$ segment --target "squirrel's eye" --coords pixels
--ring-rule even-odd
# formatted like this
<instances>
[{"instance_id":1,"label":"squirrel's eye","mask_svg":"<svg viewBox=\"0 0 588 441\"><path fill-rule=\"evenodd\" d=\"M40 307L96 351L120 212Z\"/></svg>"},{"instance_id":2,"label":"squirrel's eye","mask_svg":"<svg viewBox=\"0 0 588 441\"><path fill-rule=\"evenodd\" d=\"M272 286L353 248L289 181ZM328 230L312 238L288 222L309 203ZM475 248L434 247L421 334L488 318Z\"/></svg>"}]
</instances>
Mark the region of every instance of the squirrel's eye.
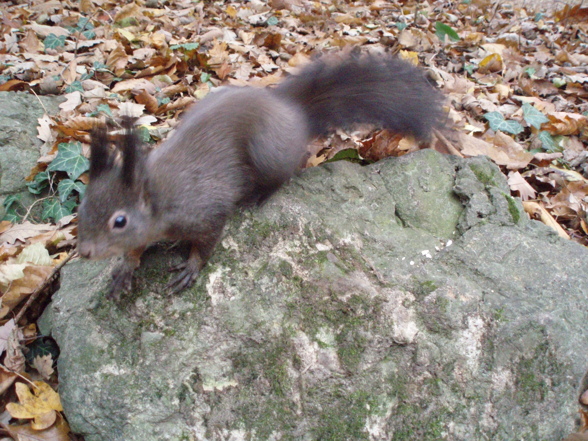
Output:
<instances>
[{"instance_id":1,"label":"squirrel's eye","mask_svg":"<svg viewBox=\"0 0 588 441\"><path fill-rule=\"evenodd\" d=\"M126 216L120 215L115 218L113 225L114 228L124 228L127 222Z\"/></svg>"}]
</instances>

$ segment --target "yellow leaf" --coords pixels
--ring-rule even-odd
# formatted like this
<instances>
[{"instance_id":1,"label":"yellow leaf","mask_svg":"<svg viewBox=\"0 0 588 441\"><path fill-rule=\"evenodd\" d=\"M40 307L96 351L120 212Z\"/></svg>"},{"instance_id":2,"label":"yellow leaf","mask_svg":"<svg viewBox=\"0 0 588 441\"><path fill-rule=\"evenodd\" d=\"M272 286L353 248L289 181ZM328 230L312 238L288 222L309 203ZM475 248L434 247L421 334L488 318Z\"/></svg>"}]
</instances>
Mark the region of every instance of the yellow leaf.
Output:
<instances>
[{"instance_id":1,"label":"yellow leaf","mask_svg":"<svg viewBox=\"0 0 588 441\"><path fill-rule=\"evenodd\" d=\"M53 264L53 261L44 245L40 243L35 243L24 248L18 257L17 256L16 262L20 264L26 263L30 263L36 265L48 266Z\"/></svg>"},{"instance_id":2,"label":"yellow leaf","mask_svg":"<svg viewBox=\"0 0 588 441\"><path fill-rule=\"evenodd\" d=\"M503 69L503 64L502 57L498 53L493 53L484 58L479 64L479 73L497 72Z\"/></svg>"},{"instance_id":3,"label":"yellow leaf","mask_svg":"<svg viewBox=\"0 0 588 441\"><path fill-rule=\"evenodd\" d=\"M236 17L237 13L237 11L234 6L230 5L226 8L226 14L233 18Z\"/></svg>"},{"instance_id":4,"label":"yellow leaf","mask_svg":"<svg viewBox=\"0 0 588 441\"><path fill-rule=\"evenodd\" d=\"M419 62L418 57L418 53L414 51L411 51L401 50L398 57L409 62L414 66L418 66Z\"/></svg>"},{"instance_id":5,"label":"yellow leaf","mask_svg":"<svg viewBox=\"0 0 588 441\"><path fill-rule=\"evenodd\" d=\"M52 425L56 417L55 411L62 411L63 409L60 400L59 394L52 389L48 384L41 381L35 381L32 393L28 385L20 382L15 384L15 388L20 404L16 403L7 403L6 408L13 418L26 419L34 419L32 426L39 431Z\"/></svg>"},{"instance_id":6,"label":"yellow leaf","mask_svg":"<svg viewBox=\"0 0 588 441\"><path fill-rule=\"evenodd\" d=\"M120 28L115 31L121 36L130 42L137 40L137 37L132 33L125 29L120 29Z\"/></svg>"},{"instance_id":7,"label":"yellow leaf","mask_svg":"<svg viewBox=\"0 0 588 441\"><path fill-rule=\"evenodd\" d=\"M33 440L38 441L42 440L49 441L71 441L68 435L70 431L69 427L64 419L61 415L57 414L57 418L54 424L50 427L44 430L34 430L31 424L17 425L2 425L3 427L13 439L21 441L28 441Z\"/></svg>"},{"instance_id":8,"label":"yellow leaf","mask_svg":"<svg viewBox=\"0 0 588 441\"><path fill-rule=\"evenodd\" d=\"M38 416L34 418L31 424L31 428L35 430L43 430L48 428L52 426L56 419L57 413L53 410L52 410L44 414Z\"/></svg>"}]
</instances>

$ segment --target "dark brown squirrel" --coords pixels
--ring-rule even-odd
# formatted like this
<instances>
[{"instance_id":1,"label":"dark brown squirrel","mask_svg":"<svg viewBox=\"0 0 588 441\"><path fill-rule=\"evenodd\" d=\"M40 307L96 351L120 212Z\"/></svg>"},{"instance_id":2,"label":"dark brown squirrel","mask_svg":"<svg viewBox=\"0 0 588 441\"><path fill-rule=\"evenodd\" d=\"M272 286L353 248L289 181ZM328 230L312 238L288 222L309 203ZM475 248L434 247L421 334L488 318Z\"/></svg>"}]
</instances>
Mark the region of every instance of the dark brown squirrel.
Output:
<instances>
[{"instance_id":1,"label":"dark brown squirrel","mask_svg":"<svg viewBox=\"0 0 588 441\"><path fill-rule=\"evenodd\" d=\"M133 271L139 266L141 254L151 243L162 240L185 240L191 243L189 259L174 269L180 271L167 286L177 292L192 285L218 242L228 217L240 206L263 202L298 171L310 140L333 129L359 123L368 123L422 139L426 139L441 117L441 94L431 87L419 69L395 57L352 54L321 57L273 89L227 87L210 94L188 111L174 134L158 148L147 154L141 147L131 121L124 119L125 132L117 146L122 160L118 161L109 149L106 128L96 128L92 134L89 185L79 210L78 249L82 257L99 259L124 254L122 262L114 269L110 297L118 298L123 291L130 289Z\"/></svg>"}]
</instances>

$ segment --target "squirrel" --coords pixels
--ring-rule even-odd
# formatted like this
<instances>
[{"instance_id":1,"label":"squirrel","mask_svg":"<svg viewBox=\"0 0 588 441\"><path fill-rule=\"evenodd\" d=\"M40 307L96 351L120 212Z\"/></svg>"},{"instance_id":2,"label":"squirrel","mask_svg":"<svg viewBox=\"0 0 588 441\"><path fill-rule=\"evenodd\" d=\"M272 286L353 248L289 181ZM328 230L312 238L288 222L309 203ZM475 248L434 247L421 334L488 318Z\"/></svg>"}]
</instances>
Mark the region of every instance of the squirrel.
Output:
<instances>
[{"instance_id":1,"label":"squirrel","mask_svg":"<svg viewBox=\"0 0 588 441\"><path fill-rule=\"evenodd\" d=\"M98 259L124 255L121 263L114 269L109 297L115 299L131 288L132 276L146 247L159 240L187 240L192 244L188 259L172 269L180 272L167 285L173 292L180 291L192 285L218 242L227 219L238 207L262 203L292 177L300 168L306 156L309 141L336 128L344 128L357 123L368 123L425 140L441 118L441 94L428 83L420 69L393 56L350 54L341 56L323 56L303 67L299 74L290 76L274 88L227 87L210 94L187 111L174 134L151 152L143 151L131 119L123 119L124 133L116 143L118 155L110 150L106 127L97 127L91 132L89 183L78 212L78 252L83 258Z\"/></svg>"}]
</instances>

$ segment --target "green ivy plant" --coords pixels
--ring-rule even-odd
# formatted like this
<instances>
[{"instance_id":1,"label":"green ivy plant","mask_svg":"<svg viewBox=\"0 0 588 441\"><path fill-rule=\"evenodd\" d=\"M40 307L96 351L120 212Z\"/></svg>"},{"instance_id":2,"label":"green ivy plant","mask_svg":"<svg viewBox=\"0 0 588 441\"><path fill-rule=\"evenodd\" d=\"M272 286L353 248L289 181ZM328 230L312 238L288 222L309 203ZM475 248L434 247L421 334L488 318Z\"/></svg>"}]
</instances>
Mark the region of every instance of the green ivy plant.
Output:
<instances>
[{"instance_id":1,"label":"green ivy plant","mask_svg":"<svg viewBox=\"0 0 588 441\"><path fill-rule=\"evenodd\" d=\"M69 143L59 143L58 148L58 154L45 171L38 173L27 186L30 193L38 195L48 191L50 195L43 200L43 208L41 216L41 220L45 222L51 220L58 222L62 217L72 214L79 203L84 194L86 185L78 178L89 169L89 160L82 155L82 146L78 141ZM20 195L10 195L3 203L6 213L3 219L12 222L21 222L22 217L17 210L23 206L20 202ZM61 178L64 172L68 177ZM58 182L57 186L52 184Z\"/></svg>"},{"instance_id":2,"label":"green ivy plant","mask_svg":"<svg viewBox=\"0 0 588 441\"><path fill-rule=\"evenodd\" d=\"M82 198L85 191L85 184L78 180L81 175L89 169L89 160L82 153L82 145L78 142L71 142L58 144L58 153L56 157L47 168L47 172L52 173L65 172L69 178L60 180L58 185L56 194L44 201L42 217L44 221L50 219L57 221L63 217L72 214L80 199Z\"/></svg>"}]
</instances>

